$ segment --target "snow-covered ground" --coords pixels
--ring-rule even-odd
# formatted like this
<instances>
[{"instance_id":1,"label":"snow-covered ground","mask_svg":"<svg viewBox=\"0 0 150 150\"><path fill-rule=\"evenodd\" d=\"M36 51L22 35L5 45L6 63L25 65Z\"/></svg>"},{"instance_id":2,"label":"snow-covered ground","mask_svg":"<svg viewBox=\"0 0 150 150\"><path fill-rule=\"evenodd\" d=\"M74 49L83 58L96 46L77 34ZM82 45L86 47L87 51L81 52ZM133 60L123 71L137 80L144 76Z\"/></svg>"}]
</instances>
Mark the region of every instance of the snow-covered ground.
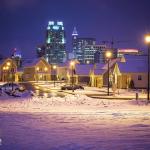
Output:
<instances>
[{"instance_id":1,"label":"snow-covered ground","mask_svg":"<svg viewBox=\"0 0 150 150\"><path fill-rule=\"evenodd\" d=\"M146 100L124 100L96 99L90 98L80 93L73 95L69 94L64 97L54 97L48 98L44 97L42 98L34 96L35 97L31 97L29 93L25 92L23 96L19 98L10 97L4 94L0 97L0 149L5 150L150 150L150 105L146 105Z\"/></svg>"},{"instance_id":2,"label":"snow-covered ground","mask_svg":"<svg viewBox=\"0 0 150 150\"><path fill-rule=\"evenodd\" d=\"M143 90L139 90L123 89L117 89L114 95L113 94L113 98L134 98L135 100L136 94L137 93L138 93L138 97L141 98L146 98L147 96L146 92L144 91L146 90L141 91ZM93 95L93 97L97 96L96 97L100 96L101 98L101 95L107 95L107 88L100 88L94 87L84 86L84 90L75 90L74 93L77 94ZM65 83L56 83L55 86L55 88L53 82L46 82L48 83L42 82L34 82L33 85L38 89L40 88L48 90L52 90L59 91L61 88ZM66 90L63 92L72 93L72 90ZM112 89L110 87L110 93L113 93Z\"/></svg>"}]
</instances>

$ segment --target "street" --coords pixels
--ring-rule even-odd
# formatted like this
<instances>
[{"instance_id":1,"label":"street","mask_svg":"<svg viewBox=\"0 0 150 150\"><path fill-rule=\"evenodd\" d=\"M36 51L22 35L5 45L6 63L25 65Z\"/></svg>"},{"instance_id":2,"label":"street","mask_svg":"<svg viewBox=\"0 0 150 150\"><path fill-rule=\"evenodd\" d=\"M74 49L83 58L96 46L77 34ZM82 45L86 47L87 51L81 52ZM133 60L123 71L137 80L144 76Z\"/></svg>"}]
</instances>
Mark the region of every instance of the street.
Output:
<instances>
[{"instance_id":1,"label":"street","mask_svg":"<svg viewBox=\"0 0 150 150\"><path fill-rule=\"evenodd\" d=\"M30 91L33 91L36 95L40 97L44 96L47 97L56 96L63 97L64 95L62 92L54 90L53 91L50 89L51 88L47 86L46 88L44 87L40 87L40 85L39 87L40 83L36 83L35 85L35 83L27 82L22 82L24 83L20 83L24 86L25 86L26 89Z\"/></svg>"}]
</instances>

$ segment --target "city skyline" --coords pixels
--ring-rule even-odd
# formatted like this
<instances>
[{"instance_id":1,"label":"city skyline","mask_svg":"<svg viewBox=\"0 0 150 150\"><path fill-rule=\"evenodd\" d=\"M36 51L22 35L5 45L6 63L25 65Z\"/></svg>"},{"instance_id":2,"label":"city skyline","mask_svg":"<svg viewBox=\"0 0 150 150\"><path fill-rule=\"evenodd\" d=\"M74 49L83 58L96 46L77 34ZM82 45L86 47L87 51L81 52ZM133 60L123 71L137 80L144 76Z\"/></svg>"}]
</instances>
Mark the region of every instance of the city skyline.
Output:
<instances>
[{"instance_id":1,"label":"city skyline","mask_svg":"<svg viewBox=\"0 0 150 150\"><path fill-rule=\"evenodd\" d=\"M83 0L82 2L78 1L79 0L70 2L67 0L63 0L60 5L56 2L46 0L42 3L40 0L27 2L25 0L17 1L19 0L14 0L10 2L7 0L1 2L0 9L1 28L0 29L0 53L4 55L11 55L11 50L15 48L21 50L24 57L31 57L36 56L36 46L43 43L45 39L45 35L47 23L50 20L59 21L63 21L66 33L67 50L71 51L71 34L75 25L80 37L89 37L96 38L97 44L100 44L100 41L108 40L112 40L113 37L114 40L129 41L126 43L119 44L115 46L125 48L136 48L145 50L143 39L143 35L150 30L150 15L148 7L150 2L146 0L134 3L128 0L121 2L118 0L113 1L111 0L102 1L95 0L93 1L89 0L87 1Z\"/></svg>"}]
</instances>

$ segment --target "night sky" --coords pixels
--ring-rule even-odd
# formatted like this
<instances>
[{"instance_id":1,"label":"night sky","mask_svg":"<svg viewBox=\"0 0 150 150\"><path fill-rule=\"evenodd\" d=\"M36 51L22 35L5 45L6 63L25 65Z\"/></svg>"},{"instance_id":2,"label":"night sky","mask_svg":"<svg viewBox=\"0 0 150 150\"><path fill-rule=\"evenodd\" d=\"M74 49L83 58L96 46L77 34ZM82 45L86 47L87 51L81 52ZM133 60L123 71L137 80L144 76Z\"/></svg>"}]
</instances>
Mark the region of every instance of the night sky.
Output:
<instances>
[{"instance_id":1,"label":"night sky","mask_svg":"<svg viewBox=\"0 0 150 150\"><path fill-rule=\"evenodd\" d=\"M13 47L22 51L23 57L28 58L35 57L35 50L37 45L44 43L45 39L45 33L47 25L49 20L59 21L63 21L65 28L67 36L67 50L71 50L71 37L72 31L74 26L76 26L80 37L92 37L97 39L97 45L101 41L113 39L117 41L126 41L126 42L115 44L116 47L129 48L139 48L145 50L146 48L143 41L143 34L150 32L150 0L0 0L0 53L6 56L11 55Z\"/></svg>"}]
</instances>

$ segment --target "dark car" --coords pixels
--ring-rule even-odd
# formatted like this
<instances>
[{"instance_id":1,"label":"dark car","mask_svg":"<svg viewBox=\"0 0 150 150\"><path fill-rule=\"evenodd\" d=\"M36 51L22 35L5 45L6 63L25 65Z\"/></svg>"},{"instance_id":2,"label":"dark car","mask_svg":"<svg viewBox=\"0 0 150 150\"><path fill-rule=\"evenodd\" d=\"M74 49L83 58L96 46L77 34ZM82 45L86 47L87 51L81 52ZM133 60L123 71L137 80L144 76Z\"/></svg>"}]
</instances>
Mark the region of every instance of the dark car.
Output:
<instances>
[{"instance_id":1,"label":"dark car","mask_svg":"<svg viewBox=\"0 0 150 150\"><path fill-rule=\"evenodd\" d=\"M80 89L84 89L84 87L80 85L72 85L74 86L70 85L65 85L61 87L61 90L73 90Z\"/></svg>"},{"instance_id":2,"label":"dark car","mask_svg":"<svg viewBox=\"0 0 150 150\"><path fill-rule=\"evenodd\" d=\"M1 90L8 91L12 90L13 88L13 90L24 91L25 89L26 88L22 85L14 83L5 83L7 84L2 84L4 85L0 86Z\"/></svg>"}]
</instances>

